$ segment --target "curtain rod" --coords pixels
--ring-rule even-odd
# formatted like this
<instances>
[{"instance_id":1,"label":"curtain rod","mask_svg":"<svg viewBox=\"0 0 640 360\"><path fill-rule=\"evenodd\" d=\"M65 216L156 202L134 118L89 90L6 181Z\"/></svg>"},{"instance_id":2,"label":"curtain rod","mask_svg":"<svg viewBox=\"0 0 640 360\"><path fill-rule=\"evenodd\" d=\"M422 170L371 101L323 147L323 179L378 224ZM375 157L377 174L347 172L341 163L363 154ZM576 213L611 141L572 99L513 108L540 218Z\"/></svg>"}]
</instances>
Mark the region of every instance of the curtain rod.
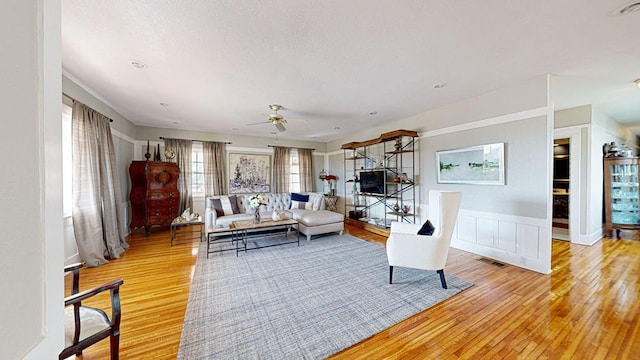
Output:
<instances>
[{"instance_id":1,"label":"curtain rod","mask_svg":"<svg viewBox=\"0 0 640 360\"><path fill-rule=\"evenodd\" d=\"M174 139L177 140L183 140L192 141L209 142L205 140L200 140L186 139ZM167 138L160 136L159 139L166 140ZM233 144L230 142L222 142L225 144Z\"/></svg>"},{"instance_id":2,"label":"curtain rod","mask_svg":"<svg viewBox=\"0 0 640 360\"><path fill-rule=\"evenodd\" d=\"M293 147L289 147L277 145L266 145L269 147L279 147L288 148L303 149L316 150L315 148L307 148Z\"/></svg>"},{"instance_id":3,"label":"curtain rod","mask_svg":"<svg viewBox=\"0 0 640 360\"><path fill-rule=\"evenodd\" d=\"M74 98L63 92L62 91L62 95L65 96L73 101L79 101ZM109 119L110 122L114 122L114 120L110 118Z\"/></svg>"}]
</instances>

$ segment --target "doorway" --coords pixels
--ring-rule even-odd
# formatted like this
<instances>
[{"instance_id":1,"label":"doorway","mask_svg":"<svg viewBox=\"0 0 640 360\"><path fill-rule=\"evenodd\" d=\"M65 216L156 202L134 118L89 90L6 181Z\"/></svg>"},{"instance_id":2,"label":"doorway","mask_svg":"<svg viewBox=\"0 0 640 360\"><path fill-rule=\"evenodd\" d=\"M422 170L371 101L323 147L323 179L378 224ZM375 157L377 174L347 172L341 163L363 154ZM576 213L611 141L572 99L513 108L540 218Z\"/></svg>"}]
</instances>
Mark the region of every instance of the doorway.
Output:
<instances>
[{"instance_id":1,"label":"doorway","mask_svg":"<svg viewBox=\"0 0 640 360\"><path fill-rule=\"evenodd\" d=\"M580 243L580 178L581 130L574 128L556 130L554 137L553 160L553 193L552 197L553 201L552 208L552 237L556 239Z\"/></svg>"},{"instance_id":2,"label":"doorway","mask_svg":"<svg viewBox=\"0 0 640 360\"><path fill-rule=\"evenodd\" d=\"M553 238L570 241L569 232L569 225L570 181L570 152L571 150L569 138L561 138L559 139L554 139L553 158L553 195L552 226Z\"/></svg>"}]
</instances>

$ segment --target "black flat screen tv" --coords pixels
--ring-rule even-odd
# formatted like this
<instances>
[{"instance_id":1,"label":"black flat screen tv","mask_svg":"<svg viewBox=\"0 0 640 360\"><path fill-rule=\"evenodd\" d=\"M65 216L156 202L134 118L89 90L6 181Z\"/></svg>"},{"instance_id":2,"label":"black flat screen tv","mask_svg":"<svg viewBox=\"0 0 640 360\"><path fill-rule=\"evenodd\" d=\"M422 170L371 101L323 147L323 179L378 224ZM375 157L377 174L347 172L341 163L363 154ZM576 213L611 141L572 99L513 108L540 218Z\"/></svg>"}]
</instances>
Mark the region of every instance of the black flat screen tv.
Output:
<instances>
[{"instance_id":1,"label":"black flat screen tv","mask_svg":"<svg viewBox=\"0 0 640 360\"><path fill-rule=\"evenodd\" d=\"M377 171L372 171L360 172L360 192L364 193L385 194L385 188L386 176L384 171L381 170Z\"/></svg>"}]
</instances>

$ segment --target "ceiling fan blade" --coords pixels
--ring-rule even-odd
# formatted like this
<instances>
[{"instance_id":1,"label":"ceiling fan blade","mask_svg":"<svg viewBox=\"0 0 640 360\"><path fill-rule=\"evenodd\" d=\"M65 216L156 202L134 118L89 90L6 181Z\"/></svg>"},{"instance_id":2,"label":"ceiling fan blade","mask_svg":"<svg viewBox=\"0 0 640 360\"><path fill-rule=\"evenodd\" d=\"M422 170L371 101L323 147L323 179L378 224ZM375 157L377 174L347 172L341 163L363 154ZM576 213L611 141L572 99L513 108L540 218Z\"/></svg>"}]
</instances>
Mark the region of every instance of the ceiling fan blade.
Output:
<instances>
[{"instance_id":1,"label":"ceiling fan blade","mask_svg":"<svg viewBox=\"0 0 640 360\"><path fill-rule=\"evenodd\" d=\"M269 121L264 121L256 123L245 124L248 126L252 125L267 124L271 122Z\"/></svg>"},{"instance_id":2,"label":"ceiling fan blade","mask_svg":"<svg viewBox=\"0 0 640 360\"><path fill-rule=\"evenodd\" d=\"M275 127L281 132L284 132L286 129L282 123L274 123Z\"/></svg>"}]
</instances>

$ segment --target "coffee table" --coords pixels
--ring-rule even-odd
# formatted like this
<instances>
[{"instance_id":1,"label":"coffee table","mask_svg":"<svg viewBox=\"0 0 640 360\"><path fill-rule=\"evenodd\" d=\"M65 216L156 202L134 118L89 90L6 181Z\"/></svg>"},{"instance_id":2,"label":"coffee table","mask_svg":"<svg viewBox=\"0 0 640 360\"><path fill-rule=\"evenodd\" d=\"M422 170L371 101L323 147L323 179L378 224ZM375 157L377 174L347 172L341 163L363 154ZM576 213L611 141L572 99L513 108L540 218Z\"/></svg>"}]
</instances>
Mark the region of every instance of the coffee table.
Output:
<instances>
[{"instance_id":1,"label":"coffee table","mask_svg":"<svg viewBox=\"0 0 640 360\"><path fill-rule=\"evenodd\" d=\"M245 251L274 246L297 243L299 247L299 226L298 221L292 219L288 219L276 221L266 219L254 224L253 220L239 221L233 221L228 228L219 228L207 229L207 259L210 253L232 250L234 248L230 248L215 250L211 250L211 245L223 242L235 243L236 257L240 251ZM295 227L296 233L296 240L280 242L263 246L247 247L248 239L252 238L272 236L275 234L269 231L272 231L281 229L285 230L285 238L287 238L289 232Z\"/></svg>"},{"instance_id":2,"label":"coffee table","mask_svg":"<svg viewBox=\"0 0 640 360\"><path fill-rule=\"evenodd\" d=\"M172 246L174 241L176 238L179 228L190 226L199 225L200 229L200 235L198 238L202 241L204 237L204 223L200 215L194 219L188 220L180 216L179 216L172 221L170 225L170 230L171 236L170 245ZM189 239L196 239L196 237L186 238Z\"/></svg>"}]
</instances>

